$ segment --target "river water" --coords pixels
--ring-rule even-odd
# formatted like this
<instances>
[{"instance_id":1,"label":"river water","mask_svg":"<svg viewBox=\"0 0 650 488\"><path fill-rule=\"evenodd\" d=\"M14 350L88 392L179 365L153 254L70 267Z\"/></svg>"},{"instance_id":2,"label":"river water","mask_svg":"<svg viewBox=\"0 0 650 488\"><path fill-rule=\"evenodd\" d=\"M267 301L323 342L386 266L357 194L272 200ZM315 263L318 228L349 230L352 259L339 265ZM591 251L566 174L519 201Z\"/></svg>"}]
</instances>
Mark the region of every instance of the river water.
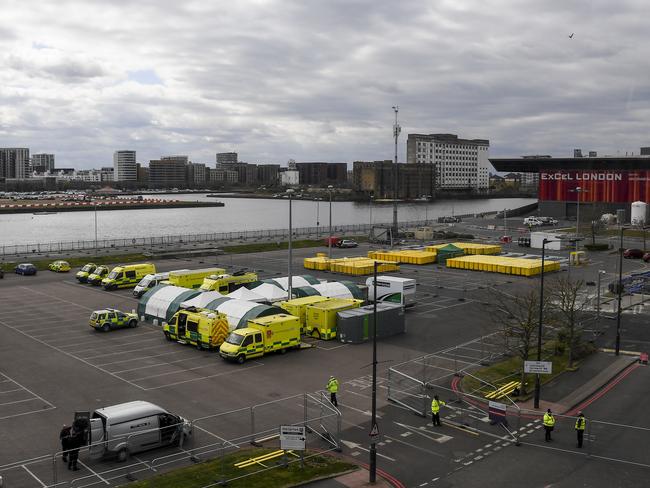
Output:
<instances>
[{"instance_id":1,"label":"river water","mask_svg":"<svg viewBox=\"0 0 650 488\"><path fill-rule=\"evenodd\" d=\"M259 199L231 198L224 196L215 200L225 202L225 207L104 211L97 212L97 238L104 239L143 237L252 230L288 228L288 199ZM48 215L18 214L0 214L0 245L54 242L76 240L93 240L95 231L95 211L65 212ZM440 216L486 212L514 208L533 203L535 199L514 198L508 199L454 200L440 200L429 203L405 203L398 206L399 221L434 219ZM370 223L388 223L392 221L392 205L349 202L332 202L332 225ZM315 227L317 223L325 229L329 223L329 202L293 200L293 227ZM155 196L159 198L196 201L213 201L204 194L175 195Z\"/></svg>"}]
</instances>

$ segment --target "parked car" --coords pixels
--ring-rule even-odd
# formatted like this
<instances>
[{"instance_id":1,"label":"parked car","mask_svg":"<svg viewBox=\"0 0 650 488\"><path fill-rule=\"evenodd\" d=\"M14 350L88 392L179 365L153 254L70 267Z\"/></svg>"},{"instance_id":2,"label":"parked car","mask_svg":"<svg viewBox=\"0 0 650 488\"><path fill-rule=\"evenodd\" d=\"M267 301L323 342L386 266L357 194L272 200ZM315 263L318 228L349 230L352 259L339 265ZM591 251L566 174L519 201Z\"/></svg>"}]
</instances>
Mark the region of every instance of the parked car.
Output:
<instances>
[{"instance_id":1,"label":"parked car","mask_svg":"<svg viewBox=\"0 0 650 488\"><path fill-rule=\"evenodd\" d=\"M27 275L36 275L37 273L37 269L33 264L29 263L20 263L22 264L18 264L15 268L15 272L16 274Z\"/></svg>"},{"instance_id":2,"label":"parked car","mask_svg":"<svg viewBox=\"0 0 650 488\"><path fill-rule=\"evenodd\" d=\"M536 226L540 226L544 225L543 221L540 218L536 217L525 217L523 221L524 225L531 227Z\"/></svg>"},{"instance_id":3,"label":"parked car","mask_svg":"<svg viewBox=\"0 0 650 488\"><path fill-rule=\"evenodd\" d=\"M342 240L338 237L332 236L331 237L327 237L324 241L324 245L328 247L331 243L331 246L337 246L340 240Z\"/></svg>"},{"instance_id":4,"label":"parked car","mask_svg":"<svg viewBox=\"0 0 650 488\"><path fill-rule=\"evenodd\" d=\"M643 261L646 262L650 262L650 252L643 254ZM2 277L0 273L0 278Z\"/></svg>"},{"instance_id":5,"label":"parked car","mask_svg":"<svg viewBox=\"0 0 650 488\"><path fill-rule=\"evenodd\" d=\"M462 221L459 217L451 216L442 216L444 217L440 217L437 219L438 223L458 223Z\"/></svg>"},{"instance_id":6,"label":"parked car","mask_svg":"<svg viewBox=\"0 0 650 488\"><path fill-rule=\"evenodd\" d=\"M69 272L71 268L69 263L66 261L62 260L58 260L49 264L48 268L52 271L57 272Z\"/></svg>"},{"instance_id":7,"label":"parked car","mask_svg":"<svg viewBox=\"0 0 650 488\"><path fill-rule=\"evenodd\" d=\"M96 310L90 315L89 325L96 330L100 330L104 332L108 332L112 329L129 327L134 329L138 324L138 316L134 313L126 313L113 309Z\"/></svg>"},{"instance_id":8,"label":"parked car","mask_svg":"<svg viewBox=\"0 0 650 488\"><path fill-rule=\"evenodd\" d=\"M545 225L556 225L558 224L558 220L551 217L538 217L539 220Z\"/></svg>"},{"instance_id":9,"label":"parked car","mask_svg":"<svg viewBox=\"0 0 650 488\"><path fill-rule=\"evenodd\" d=\"M337 245L340 248L353 248L358 247L358 243L353 240L346 239L339 241Z\"/></svg>"},{"instance_id":10,"label":"parked car","mask_svg":"<svg viewBox=\"0 0 650 488\"><path fill-rule=\"evenodd\" d=\"M644 257L644 251L640 249L632 248L630 249L626 249L624 252L623 257L627 259L640 259Z\"/></svg>"}]
</instances>

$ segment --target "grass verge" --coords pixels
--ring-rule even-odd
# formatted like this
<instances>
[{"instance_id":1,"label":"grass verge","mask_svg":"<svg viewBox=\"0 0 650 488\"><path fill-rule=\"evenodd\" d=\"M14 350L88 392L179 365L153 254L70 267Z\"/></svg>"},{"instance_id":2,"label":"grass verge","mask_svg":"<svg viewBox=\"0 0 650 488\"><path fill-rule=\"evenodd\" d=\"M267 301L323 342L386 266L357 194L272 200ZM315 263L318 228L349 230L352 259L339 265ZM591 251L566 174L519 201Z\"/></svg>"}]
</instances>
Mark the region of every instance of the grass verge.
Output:
<instances>
[{"instance_id":1,"label":"grass verge","mask_svg":"<svg viewBox=\"0 0 650 488\"><path fill-rule=\"evenodd\" d=\"M288 249L288 242L277 242L257 243L228 246L221 247L222 250L228 253L234 253L238 254L262 252ZM293 249L317 247L323 247L326 252L327 247L324 243L324 239L318 239L316 240L295 240L291 243ZM365 236L361 236L357 237L346 237L346 239L353 239L358 242L366 241L367 237Z\"/></svg>"},{"instance_id":2,"label":"grass verge","mask_svg":"<svg viewBox=\"0 0 650 488\"><path fill-rule=\"evenodd\" d=\"M476 371L471 374L476 377L464 376L461 383L462 391L478 396L482 396L494 390L480 380L498 387L512 381L519 381L523 362L520 357L511 357ZM572 369L568 369L568 351L564 350L561 354L556 354L556 343L552 341L544 344L542 348L542 360L552 362L552 374L540 375L543 384L548 383L566 371L574 371L581 361L574 359ZM527 400L530 396L534 386L535 374L525 374L526 394L522 394L517 397L509 396L518 400ZM534 349L529 356L531 360L535 359L538 351Z\"/></svg>"},{"instance_id":3,"label":"grass verge","mask_svg":"<svg viewBox=\"0 0 650 488\"><path fill-rule=\"evenodd\" d=\"M97 264L118 264L134 262L146 262L149 258L141 254L126 254L122 255L110 255L94 257L89 256L83 257L75 257L63 259L69 263L72 268L71 273L77 271L73 268L79 268L90 262ZM36 266L38 270L47 270L49 264L58 259L48 259L30 260L26 259L20 262L30 262ZM17 262L5 262L0 265L0 268L7 272L12 272Z\"/></svg>"},{"instance_id":4,"label":"grass verge","mask_svg":"<svg viewBox=\"0 0 650 488\"><path fill-rule=\"evenodd\" d=\"M315 480L334 476L357 469L356 465L341 460L332 456L322 455L315 455L305 460L305 465L302 469L296 456L287 456L290 463L286 468L282 466L282 458L277 458L263 463L268 467L277 466L277 468L255 473L263 468L259 465L241 469L236 467L235 463L263 455L273 451L269 449L248 449L226 455L223 459L217 459L182 468L141 481L129 484L130 488L197 488L215 483L223 478L228 479L248 475L243 478L228 482L227 486L233 488L244 488L289 487ZM305 456L314 455L312 451L306 451Z\"/></svg>"}]
</instances>

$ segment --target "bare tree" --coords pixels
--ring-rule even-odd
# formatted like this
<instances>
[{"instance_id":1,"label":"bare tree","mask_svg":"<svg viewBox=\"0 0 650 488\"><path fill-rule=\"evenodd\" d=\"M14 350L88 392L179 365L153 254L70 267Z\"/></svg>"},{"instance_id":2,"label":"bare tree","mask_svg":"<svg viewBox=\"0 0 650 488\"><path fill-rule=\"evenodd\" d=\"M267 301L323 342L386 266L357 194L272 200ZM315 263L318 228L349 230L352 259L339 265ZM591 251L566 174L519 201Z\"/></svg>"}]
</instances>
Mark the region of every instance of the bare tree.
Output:
<instances>
[{"instance_id":1,"label":"bare tree","mask_svg":"<svg viewBox=\"0 0 650 488\"><path fill-rule=\"evenodd\" d=\"M521 392L526 393L524 366L524 361L529 360L531 353L536 350L539 322L539 290L531 288L512 295L492 289L492 300L488 306L492 321L498 325L507 351L520 358L522 362L520 374ZM545 299L545 307L549 300Z\"/></svg>"},{"instance_id":2,"label":"bare tree","mask_svg":"<svg viewBox=\"0 0 650 488\"><path fill-rule=\"evenodd\" d=\"M568 368L572 368L576 350L581 343L583 328L580 320L587 304L587 296L582 293L585 284L583 280L572 280L568 277L560 277L555 280L550 288L552 289L551 296L553 304L553 315L565 338L565 342L568 349Z\"/></svg>"}]
</instances>

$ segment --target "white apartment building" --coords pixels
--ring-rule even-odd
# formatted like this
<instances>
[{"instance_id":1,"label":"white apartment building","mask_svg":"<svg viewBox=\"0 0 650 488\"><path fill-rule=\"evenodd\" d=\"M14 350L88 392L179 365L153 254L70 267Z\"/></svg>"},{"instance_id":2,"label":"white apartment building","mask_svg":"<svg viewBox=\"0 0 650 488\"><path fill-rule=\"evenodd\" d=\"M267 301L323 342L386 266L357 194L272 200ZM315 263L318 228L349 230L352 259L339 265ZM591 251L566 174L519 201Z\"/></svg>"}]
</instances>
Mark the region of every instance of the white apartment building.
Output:
<instances>
[{"instance_id":1,"label":"white apartment building","mask_svg":"<svg viewBox=\"0 0 650 488\"><path fill-rule=\"evenodd\" d=\"M489 172L490 164L488 159L489 145L489 140L479 139L460 139L456 134L409 134L407 141L407 163L414 164L435 164L435 185L437 189L486 191L489 187Z\"/></svg>"},{"instance_id":2,"label":"white apartment building","mask_svg":"<svg viewBox=\"0 0 650 488\"><path fill-rule=\"evenodd\" d=\"M113 161L114 165L114 181L137 181L138 177L136 158L136 151L125 150L114 151Z\"/></svg>"}]
</instances>

